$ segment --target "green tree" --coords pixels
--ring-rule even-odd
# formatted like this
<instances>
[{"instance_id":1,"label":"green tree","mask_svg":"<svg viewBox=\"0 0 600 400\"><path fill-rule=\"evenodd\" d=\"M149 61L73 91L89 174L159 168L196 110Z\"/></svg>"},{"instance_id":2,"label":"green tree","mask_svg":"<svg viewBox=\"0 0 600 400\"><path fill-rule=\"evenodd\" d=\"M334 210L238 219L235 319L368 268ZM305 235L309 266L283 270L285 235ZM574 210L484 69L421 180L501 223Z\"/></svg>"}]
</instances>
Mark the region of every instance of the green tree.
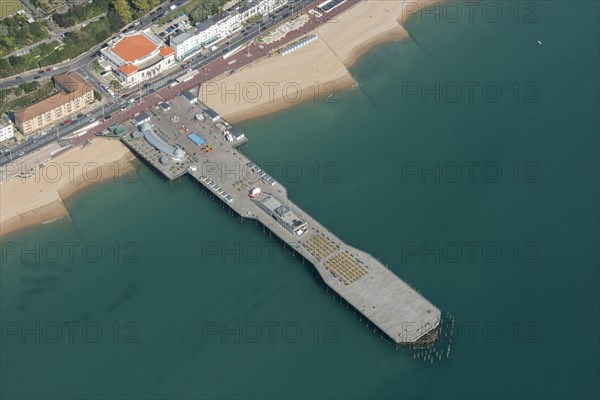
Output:
<instances>
[{"instance_id":1,"label":"green tree","mask_svg":"<svg viewBox=\"0 0 600 400\"><path fill-rule=\"evenodd\" d=\"M132 15L131 10L126 0L112 0L113 7L114 7L121 20L126 24L127 24L132 21Z\"/></svg>"},{"instance_id":2,"label":"green tree","mask_svg":"<svg viewBox=\"0 0 600 400\"><path fill-rule=\"evenodd\" d=\"M148 0L132 0L133 5L139 10L145 13L150 9L150 4L149 6Z\"/></svg>"},{"instance_id":3,"label":"green tree","mask_svg":"<svg viewBox=\"0 0 600 400\"><path fill-rule=\"evenodd\" d=\"M108 20L110 25L110 28L111 32L115 32L121 29L125 24L121 18L115 10L111 9L110 9L107 15Z\"/></svg>"}]
</instances>

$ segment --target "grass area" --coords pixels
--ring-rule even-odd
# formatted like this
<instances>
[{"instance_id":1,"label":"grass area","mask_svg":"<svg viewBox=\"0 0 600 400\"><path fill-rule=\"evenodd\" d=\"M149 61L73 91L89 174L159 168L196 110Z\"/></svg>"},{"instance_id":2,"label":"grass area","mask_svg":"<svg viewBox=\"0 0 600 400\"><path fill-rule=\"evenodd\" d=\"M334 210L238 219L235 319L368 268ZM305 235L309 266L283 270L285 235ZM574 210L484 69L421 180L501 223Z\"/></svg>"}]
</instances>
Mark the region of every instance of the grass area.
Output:
<instances>
[{"instance_id":1,"label":"grass area","mask_svg":"<svg viewBox=\"0 0 600 400\"><path fill-rule=\"evenodd\" d=\"M12 56L0 59L0 78L14 75L29 70L56 64L69 59L72 59L88 51L97 44L103 41L122 27L122 22L112 19L109 14L109 18L103 19L78 30L66 33L63 45L56 41L54 41L46 45L38 46L32 49L31 53L20 57Z\"/></svg>"},{"instance_id":2,"label":"grass area","mask_svg":"<svg viewBox=\"0 0 600 400\"><path fill-rule=\"evenodd\" d=\"M29 54L20 57L14 56L0 59L0 78L15 75L31 69L39 68L39 64L38 61L45 59L50 54L55 51L55 47L59 45L59 41L54 41L50 43L33 48Z\"/></svg>"},{"instance_id":3,"label":"grass area","mask_svg":"<svg viewBox=\"0 0 600 400\"><path fill-rule=\"evenodd\" d=\"M72 6L66 13L62 14L54 13L51 18L62 28L70 27L102 14L108 12L111 2L108 0L95 0L95 2Z\"/></svg>"},{"instance_id":4,"label":"grass area","mask_svg":"<svg viewBox=\"0 0 600 400\"><path fill-rule=\"evenodd\" d=\"M39 8L48 15L54 12L60 7L61 7L68 2L65 0L29 0L31 4L35 7Z\"/></svg>"},{"instance_id":5,"label":"grass area","mask_svg":"<svg viewBox=\"0 0 600 400\"><path fill-rule=\"evenodd\" d=\"M24 85L20 85L16 91L20 90L21 96L8 102L3 102L0 112L5 112L9 110L15 110L35 102L52 94L56 91L52 81L50 80L43 84L39 84L38 82L33 82L29 84L27 90L24 90Z\"/></svg>"},{"instance_id":6,"label":"grass area","mask_svg":"<svg viewBox=\"0 0 600 400\"><path fill-rule=\"evenodd\" d=\"M32 44L49 37L49 29L46 21L41 20L29 24L23 15L15 15L15 16L3 18L0 22L0 56L7 54L26 46Z\"/></svg>"},{"instance_id":7,"label":"grass area","mask_svg":"<svg viewBox=\"0 0 600 400\"><path fill-rule=\"evenodd\" d=\"M10 15L16 15L16 12L21 9L24 9L19 0L2 0L0 3L0 19Z\"/></svg>"},{"instance_id":8,"label":"grass area","mask_svg":"<svg viewBox=\"0 0 600 400\"><path fill-rule=\"evenodd\" d=\"M92 67L97 74L100 74L104 72L104 70L100 65L97 59L92 63Z\"/></svg>"},{"instance_id":9,"label":"grass area","mask_svg":"<svg viewBox=\"0 0 600 400\"><path fill-rule=\"evenodd\" d=\"M175 9L164 17L158 20L156 24L162 24L171 19L175 19L182 12L188 16L192 23L204 21L208 16L213 15L219 12L221 8L226 2L226 0L218 0L214 1L210 0L192 0L184 5ZM168 2L166 6L171 6Z\"/></svg>"},{"instance_id":10,"label":"grass area","mask_svg":"<svg viewBox=\"0 0 600 400\"><path fill-rule=\"evenodd\" d=\"M122 88L121 84L116 80L111 80L110 84L109 84L112 89L118 90Z\"/></svg>"},{"instance_id":11,"label":"grass area","mask_svg":"<svg viewBox=\"0 0 600 400\"><path fill-rule=\"evenodd\" d=\"M89 25L77 31L66 33L63 46L49 54L44 58L39 60L39 65L42 67L58 63L68 59L72 59L80 55L89 51L92 47L108 38L113 32L108 19L104 19Z\"/></svg>"}]
</instances>

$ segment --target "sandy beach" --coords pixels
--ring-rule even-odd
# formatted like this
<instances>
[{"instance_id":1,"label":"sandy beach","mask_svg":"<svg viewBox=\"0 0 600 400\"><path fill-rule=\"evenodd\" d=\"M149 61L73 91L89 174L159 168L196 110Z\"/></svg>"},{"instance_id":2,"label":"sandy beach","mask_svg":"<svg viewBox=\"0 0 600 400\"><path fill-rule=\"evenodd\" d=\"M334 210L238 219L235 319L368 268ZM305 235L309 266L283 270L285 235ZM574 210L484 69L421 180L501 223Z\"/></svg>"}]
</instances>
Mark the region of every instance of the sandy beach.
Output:
<instances>
[{"instance_id":1,"label":"sandy beach","mask_svg":"<svg viewBox=\"0 0 600 400\"><path fill-rule=\"evenodd\" d=\"M46 162L44 168L38 167L33 176L26 178L14 178L0 184L0 236L28 226L44 223L65 217L68 213L62 201L78 190L94 183L114 178L119 174L126 172L126 164L134 155L117 140L96 139L84 148L75 148L61 154L50 161Z\"/></svg>"},{"instance_id":2,"label":"sandy beach","mask_svg":"<svg viewBox=\"0 0 600 400\"><path fill-rule=\"evenodd\" d=\"M233 123L265 115L294 105L304 101L323 102L327 95L352 85L355 81L348 69L363 53L379 43L406 38L408 34L401 23L420 8L435 1L420 2L397 0L390 1L363 1L330 22L321 26L311 33L318 35L317 40L285 56L275 54L238 70L230 75L205 84L200 94L200 99Z\"/></svg>"}]
</instances>

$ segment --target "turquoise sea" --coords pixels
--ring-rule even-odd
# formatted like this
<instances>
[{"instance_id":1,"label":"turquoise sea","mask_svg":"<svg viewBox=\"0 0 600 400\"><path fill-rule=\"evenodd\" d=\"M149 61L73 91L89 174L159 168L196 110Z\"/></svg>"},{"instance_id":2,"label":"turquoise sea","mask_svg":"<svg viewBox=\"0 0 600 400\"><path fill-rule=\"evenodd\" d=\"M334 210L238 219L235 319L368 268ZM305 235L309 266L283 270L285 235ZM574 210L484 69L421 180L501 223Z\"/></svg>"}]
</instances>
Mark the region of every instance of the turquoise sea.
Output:
<instances>
[{"instance_id":1,"label":"turquoise sea","mask_svg":"<svg viewBox=\"0 0 600 400\"><path fill-rule=\"evenodd\" d=\"M414 16L406 26L415 39L384 44L370 50L350 70L361 85L239 126L251 140L240 149L286 185L293 200L347 242L373 254L456 321L450 356L432 364L413 359L414 352L387 344L325 290L311 270L253 224L237 220L186 179L169 185L148 166L134 161L132 174L84 189L65 201L70 218L20 231L3 238L0 284L0 397L10 399L356 398L412 399L599 398L599 388L599 105L599 3L594 1L482 2L473 15L457 18L449 8Z\"/></svg>"}]
</instances>

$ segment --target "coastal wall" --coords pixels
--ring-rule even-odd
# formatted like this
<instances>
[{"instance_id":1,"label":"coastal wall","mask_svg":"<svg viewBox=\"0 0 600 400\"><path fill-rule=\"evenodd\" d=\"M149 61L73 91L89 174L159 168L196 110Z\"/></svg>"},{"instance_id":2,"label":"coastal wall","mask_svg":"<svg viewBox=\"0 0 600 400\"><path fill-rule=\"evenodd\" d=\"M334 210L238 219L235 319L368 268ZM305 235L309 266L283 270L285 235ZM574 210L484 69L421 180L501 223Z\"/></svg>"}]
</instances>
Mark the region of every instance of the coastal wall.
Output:
<instances>
[{"instance_id":1,"label":"coastal wall","mask_svg":"<svg viewBox=\"0 0 600 400\"><path fill-rule=\"evenodd\" d=\"M285 56L275 54L238 70L234 73L206 84L199 99L216 110L228 120L234 123L268 114L297 104L303 101L324 101L327 95L352 85L355 81L348 69L364 52L376 45L387 41L403 39L409 36L401 24L413 13L425 6L436 2L432 0L415 2L399 0L387 1L363 1L331 21L319 27L312 33L318 36L317 40Z\"/></svg>"},{"instance_id":2,"label":"coastal wall","mask_svg":"<svg viewBox=\"0 0 600 400\"><path fill-rule=\"evenodd\" d=\"M134 155L117 140L96 139L84 148L75 148L61 154L54 159L46 163L47 170L43 171L38 166L33 176L24 179L16 177L0 184L0 237L18 229L55 220L65 217L68 213L62 201L77 191L92 184L114 178L128 170L126 165Z\"/></svg>"}]
</instances>

